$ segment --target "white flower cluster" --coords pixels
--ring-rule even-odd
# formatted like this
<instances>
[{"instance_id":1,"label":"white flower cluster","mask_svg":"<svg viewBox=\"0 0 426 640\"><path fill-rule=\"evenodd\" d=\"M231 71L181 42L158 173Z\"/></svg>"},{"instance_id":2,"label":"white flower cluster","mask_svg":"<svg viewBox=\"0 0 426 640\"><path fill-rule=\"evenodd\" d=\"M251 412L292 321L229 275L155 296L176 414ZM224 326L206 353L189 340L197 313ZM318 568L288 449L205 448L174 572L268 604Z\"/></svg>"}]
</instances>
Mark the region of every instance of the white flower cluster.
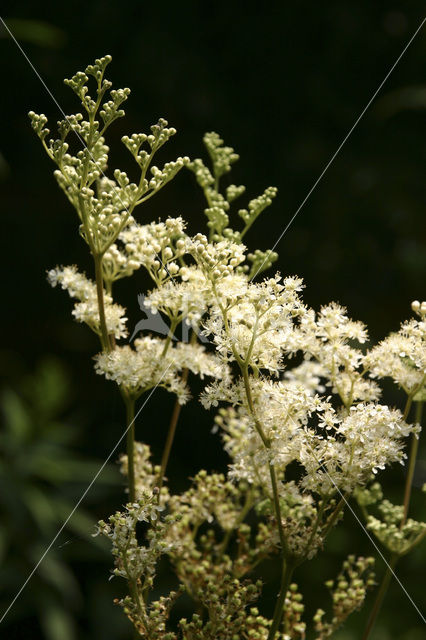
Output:
<instances>
[{"instance_id":1,"label":"white flower cluster","mask_svg":"<svg viewBox=\"0 0 426 640\"><path fill-rule=\"evenodd\" d=\"M408 394L419 392L426 383L426 303L414 301L411 308L418 314L419 318L413 318L403 323L399 331L391 334L367 353L366 365L370 370L372 376L381 378L390 377Z\"/></svg>"},{"instance_id":2,"label":"white flower cluster","mask_svg":"<svg viewBox=\"0 0 426 640\"><path fill-rule=\"evenodd\" d=\"M364 485L373 473L393 462L403 462L406 456L404 452L404 440L409 434L418 432L418 427L406 424L398 410L374 403L361 403L351 407L348 416L340 416L330 408L324 412L318 426L323 432L311 429L307 430L305 443L300 460L307 472L301 483L305 488L323 495L334 492L338 487L341 492L350 494L356 487Z\"/></svg>"},{"instance_id":3,"label":"white flower cluster","mask_svg":"<svg viewBox=\"0 0 426 640\"><path fill-rule=\"evenodd\" d=\"M347 317L347 310L334 302L321 308L318 315L311 309L301 318L300 337L306 357L313 357L322 367L321 376L325 378L333 393L338 394L346 407L350 406L353 402L378 400L380 396L380 389L374 381L364 378L365 372L365 355L361 349L355 347L354 343L364 344L368 338L367 330L363 323L354 321Z\"/></svg>"},{"instance_id":4,"label":"white flower cluster","mask_svg":"<svg viewBox=\"0 0 426 640\"><path fill-rule=\"evenodd\" d=\"M178 324L184 320L195 329L198 328L201 319L207 310L209 299L209 293L204 284L204 279L198 269L189 267L185 269L184 276L186 281L182 282L169 281L148 293L144 300L145 306L149 307L153 315L159 311L167 315L170 320L173 324Z\"/></svg>"},{"instance_id":5,"label":"white flower cluster","mask_svg":"<svg viewBox=\"0 0 426 640\"><path fill-rule=\"evenodd\" d=\"M83 274L79 272L75 266L68 266L66 267L57 267L48 272L48 279L53 288L59 283L63 289L67 290L70 296L79 300L74 306L72 314L78 322L85 322L96 334L101 335L99 313L96 284ZM111 296L104 291L104 301L106 321L107 328L109 333L114 335L117 339L126 337L128 334L126 327L125 309L119 305L113 303Z\"/></svg>"},{"instance_id":6,"label":"white flower cluster","mask_svg":"<svg viewBox=\"0 0 426 640\"><path fill-rule=\"evenodd\" d=\"M202 400L207 407L214 402L223 401L238 405L238 409L220 415L218 422L227 432L225 438L226 448L232 458L230 469L231 476L258 485L269 485L269 460L281 475L292 462L298 463L305 469L299 480L302 489L325 496L334 494L337 490L350 493L358 486L366 483L371 474L393 462L402 462L405 457L403 450L404 438L420 428L405 423L400 412L375 403L353 405L347 415L337 413L329 403L302 385L258 379L250 379L252 398L255 414L251 415L245 396L244 385L240 382L233 384L213 383L207 387ZM256 425L256 419L261 425L269 444L269 449L263 447Z\"/></svg>"},{"instance_id":7,"label":"white flower cluster","mask_svg":"<svg viewBox=\"0 0 426 640\"><path fill-rule=\"evenodd\" d=\"M298 296L302 288L302 279L290 277L283 280L279 274L259 284L251 283L246 275L236 269L245 259L243 245L222 241L216 245L208 244L205 237L197 236L190 250L193 254L210 284L211 293L209 297L212 301L209 318L204 322L205 333L213 335L213 340L220 354L231 359L250 362L251 368L264 369L277 373L280 368L283 354L293 353L302 347L294 328L294 320L306 311Z\"/></svg>"},{"instance_id":8,"label":"white flower cluster","mask_svg":"<svg viewBox=\"0 0 426 640\"><path fill-rule=\"evenodd\" d=\"M206 376L221 377L222 369L214 355L207 354L202 346L180 343L176 346L169 344L166 339L147 337L134 340L135 350L128 345L119 346L109 353L104 352L97 355L95 359L95 366L96 372L115 382L128 391L131 396L138 397L142 393L157 386L162 387L177 395L180 404L184 404L189 399L189 392L185 381L180 374L183 369L188 369L200 376Z\"/></svg>"}]
</instances>

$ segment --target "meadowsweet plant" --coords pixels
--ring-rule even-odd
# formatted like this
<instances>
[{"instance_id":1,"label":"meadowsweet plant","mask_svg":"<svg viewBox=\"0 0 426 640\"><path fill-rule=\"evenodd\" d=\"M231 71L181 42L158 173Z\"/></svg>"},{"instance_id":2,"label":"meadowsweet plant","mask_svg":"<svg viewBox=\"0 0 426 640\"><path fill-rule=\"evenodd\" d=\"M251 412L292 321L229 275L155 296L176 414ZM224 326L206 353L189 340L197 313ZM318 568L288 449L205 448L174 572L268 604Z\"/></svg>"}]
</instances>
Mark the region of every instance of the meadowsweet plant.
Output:
<instances>
[{"instance_id":1,"label":"meadowsweet plant","mask_svg":"<svg viewBox=\"0 0 426 640\"><path fill-rule=\"evenodd\" d=\"M373 558L348 556L338 577L323 576L332 600L329 613L319 608L312 619L304 619L303 586L293 582L299 565L326 551L327 536L339 523L349 500L356 499L368 529L388 552L390 568L426 536L426 525L409 517L410 496L420 430L421 408L426 395L426 303L413 302L414 317L382 342L369 348L366 325L350 319L345 308L333 302L314 312L302 300L303 281L296 276L262 275L278 259L274 251L247 250L245 235L277 194L272 186L240 208L234 204L244 196L245 186L230 184L228 175L239 156L214 132L203 137L209 160L179 158L159 168L153 164L154 155L176 133L163 118L146 133L135 133L121 138L140 171L135 183L122 170L110 171L105 135L114 120L125 115L122 106L131 90L113 90L104 73L111 58L107 55L66 81L81 101L82 111L58 122L58 138L49 139L46 116L30 112L31 123L56 167L55 178L77 212L80 232L93 258L94 280L74 266L59 266L48 271L49 283L61 286L76 300L72 314L100 337L100 351L95 358L95 371L117 385L126 409L127 447L119 459L127 485L126 505L99 524L98 532L111 540L115 575L127 581L128 595L117 601L133 625L137 636L149 640L282 640L310 638L329 639L364 602L367 590L374 588ZM229 460L227 475L200 470L183 493L176 494L165 476L182 405L190 399L188 372L206 380L200 403L209 412ZM154 222L136 217L144 204L185 167L193 173L205 196L207 232L189 236L182 217L170 217ZM152 278L152 290L145 293L144 304L153 314L160 314L168 329L165 336L142 332L129 344L126 311L113 297L113 282L131 276L143 267ZM177 397L172 417L163 416L165 446L161 460L152 460L147 432L135 426L135 402L159 385ZM405 463L407 438L411 442L403 505L394 505L384 497L376 475L391 463ZM273 611L261 610L263 561L275 556L282 572ZM158 563L165 555L176 577L176 589L158 597L155 580ZM382 404L380 379L390 376L406 396L405 409ZM169 614L183 593L192 600L193 610L179 620ZM368 638L389 581L389 571L381 585L364 638ZM179 341L174 334L180 325L191 330L191 341ZM143 541L137 526L145 522ZM413 402L417 413L410 419Z\"/></svg>"}]
</instances>

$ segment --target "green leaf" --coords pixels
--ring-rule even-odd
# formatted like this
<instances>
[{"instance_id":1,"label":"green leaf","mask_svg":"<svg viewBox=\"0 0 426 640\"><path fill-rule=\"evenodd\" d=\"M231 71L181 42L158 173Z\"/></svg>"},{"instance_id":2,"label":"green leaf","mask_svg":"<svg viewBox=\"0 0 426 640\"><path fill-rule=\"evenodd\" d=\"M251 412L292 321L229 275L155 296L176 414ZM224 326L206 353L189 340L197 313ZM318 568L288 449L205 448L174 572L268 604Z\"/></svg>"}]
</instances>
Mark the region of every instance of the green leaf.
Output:
<instances>
[{"instance_id":1,"label":"green leaf","mask_svg":"<svg viewBox=\"0 0 426 640\"><path fill-rule=\"evenodd\" d=\"M77 636L75 632L74 624L71 617L64 608L49 602L43 609L41 616L41 623L47 640L76 640Z\"/></svg>"},{"instance_id":2,"label":"green leaf","mask_svg":"<svg viewBox=\"0 0 426 640\"><path fill-rule=\"evenodd\" d=\"M5 418L6 426L16 439L16 444L20 444L28 437L32 430L32 421L22 401L14 391L7 389L2 392L1 403L2 411Z\"/></svg>"}]
</instances>

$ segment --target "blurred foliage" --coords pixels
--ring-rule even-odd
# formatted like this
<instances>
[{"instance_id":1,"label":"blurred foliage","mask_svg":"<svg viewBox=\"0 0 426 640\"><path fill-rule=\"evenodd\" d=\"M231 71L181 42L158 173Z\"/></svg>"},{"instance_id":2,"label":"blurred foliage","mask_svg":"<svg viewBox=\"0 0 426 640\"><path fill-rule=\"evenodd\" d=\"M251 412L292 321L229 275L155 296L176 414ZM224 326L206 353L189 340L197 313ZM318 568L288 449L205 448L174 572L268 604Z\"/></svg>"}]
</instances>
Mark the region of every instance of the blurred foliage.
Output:
<instances>
[{"instance_id":1,"label":"blurred foliage","mask_svg":"<svg viewBox=\"0 0 426 640\"><path fill-rule=\"evenodd\" d=\"M66 43L67 37L65 32L61 29L47 22L41 20L29 19L18 19L8 18L7 25L10 30L18 41L31 43L42 47L55 48L61 47ZM10 37L5 29L0 30L0 37Z\"/></svg>"},{"instance_id":2,"label":"blurred foliage","mask_svg":"<svg viewBox=\"0 0 426 640\"><path fill-rule=\"evenodd\" d=\"M42 361L33 375L27 375L16 389L4 388L0 398L0 406L4 425L0 433L0 511L3 525L0 531L0 608L3 613L73 509L83 490L90 483L102 463L80 454L72 448L80 428L63 417L70 402L70 384L63 366L54 359L47 358ZM25 590L12 609L6 623L33 617L38 619L46 640L76 640L80 635L74 618L81 607L83 596L77 578L70 565L70 555L66 552L69 545L76 540L87 540L93 549L87 551L95 562L106 546L97 538L92 538L97 520L82 506L75 512L32 578L30 589ZM118 471L109 465L101 474L98 481L109 486L118 483ZM102 494L99 490L95 492L98 500Z\"/></svg>"}]
</instances>

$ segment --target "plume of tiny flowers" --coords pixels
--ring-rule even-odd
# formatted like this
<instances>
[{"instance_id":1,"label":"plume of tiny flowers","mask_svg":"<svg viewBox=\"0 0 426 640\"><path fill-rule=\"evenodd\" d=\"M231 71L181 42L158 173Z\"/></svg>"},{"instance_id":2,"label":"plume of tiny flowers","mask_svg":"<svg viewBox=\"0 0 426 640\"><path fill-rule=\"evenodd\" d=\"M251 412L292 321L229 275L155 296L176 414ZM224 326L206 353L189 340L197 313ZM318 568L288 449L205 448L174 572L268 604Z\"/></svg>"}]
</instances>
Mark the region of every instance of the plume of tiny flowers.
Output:
<instances>
[{"instance_id":1,"label":"plume of tiny flowers","mask_svg":"<svg viewBox=\"0 0 426 640\"><path fill-rule=\"evenodd\" d=\"M374 381L364 378L365 372L365 356L362 350L353 345L358 342L362 346L368 339L368 333L364 324L350 319L345 308L335 303L323 306L318 314L311 309L301 318L300 329L300 337L306 357L313 357L322 367L322 374L334 393L339 395L343 403L347 408L355 402L365 402L378 400L380 396L380 388Z\"/></svg>"},{"instance_id":2,"label":"plume of tiny flowers","mask_svg":"<svg viewBox=\"0 0 426 640\"><path fill-rule=\"evenodd\" d=\"M323 432L311 429L305 431L305 445L301 450L302 455L300 461L307 472L301 483L304 487L325 496L337 490L350 494L356 487L365 485L373 473L394 462L402 463L406 457L404 450L404 439L411 433L418 433L419 429L418 425L409 425L405 423L399 410L375 403L361 403L351 407L348 415L339 415L330 407L323 415L318 426Z\"/></svg>"},{"instance_id":3,"label":"plume of tiny flowers","mask_svg":"<svg viewBox=\"0 0 426 640\"><path fill-rule=\"evenodd\" d=\"M391 334L367 353L365 365L369 368L371 376L380 378L389 377L410 395L420 391L426 382L426 302L413 301L412 308L419 318L413 318L402 323L399 331Z\"/></svg>"},{"instance_id":4,"label":"plume of tiny flowers","mask_svg":"<svg viewBox=\"0 0 426 640\"><path fill-rule=\"evenodd\" d=\"M212 334L218 352L225 358L240 361L250 360L251 366L277 373L280 368L283 352L292 353L302 347L296 339L297 334L293 331L294 318L304 313L304 307L297 294L302 289L302 279L290 277L283 280L279 274L258 284L251 283L239 268L244 260L244 245L221 241L215 245L209 244L204 236L199 235L195 237L189 249L205 276L210 288L212 301L209 316L203 323L206 335Z\"/></svg>"},{"instance_id":5,"label":"plume of tiny flowers","mask_svg":"<svg viewBox=\"0 0 426 640\"><path fill-rule=\"evenodd\" d=\"M202 346L180 343L176 346L169 344L167 340L156 337L147 336L135 340L134 349L128 345L120 346L108 353L102 352L95 357L95 368L96 372L115 382L133 397L138 397L145 391L160 386L177 395L180 404L184 404L189 399L189 392L185 380L180 374L183 369L188 369L201 376L207 375L221 377L222 369L214 355L207 354Z\"/></svg>"},{"instance_id":6,"label":"plume of tiny flowers","mask_svg":"<svg viewBox=\"0 0 426 640\"><path fill-rule=\"evenodd\" d=\"M75 298L80 301L75 304L72 314L78 322L85 322L96 334L101 335L99 312L96 284L78 271L76 266L68 266L66 267L57 267L49 271L47 275L48 280L53 287L59 285L69 293L70 297ZM117 339L126 337L128 333L125 325L127 320L125 316L126 310L118 304L113 303L112 298L108 293L104 292L104 302L106 321L108 332L114 335Z\"/></svg>"}]
</instances>

